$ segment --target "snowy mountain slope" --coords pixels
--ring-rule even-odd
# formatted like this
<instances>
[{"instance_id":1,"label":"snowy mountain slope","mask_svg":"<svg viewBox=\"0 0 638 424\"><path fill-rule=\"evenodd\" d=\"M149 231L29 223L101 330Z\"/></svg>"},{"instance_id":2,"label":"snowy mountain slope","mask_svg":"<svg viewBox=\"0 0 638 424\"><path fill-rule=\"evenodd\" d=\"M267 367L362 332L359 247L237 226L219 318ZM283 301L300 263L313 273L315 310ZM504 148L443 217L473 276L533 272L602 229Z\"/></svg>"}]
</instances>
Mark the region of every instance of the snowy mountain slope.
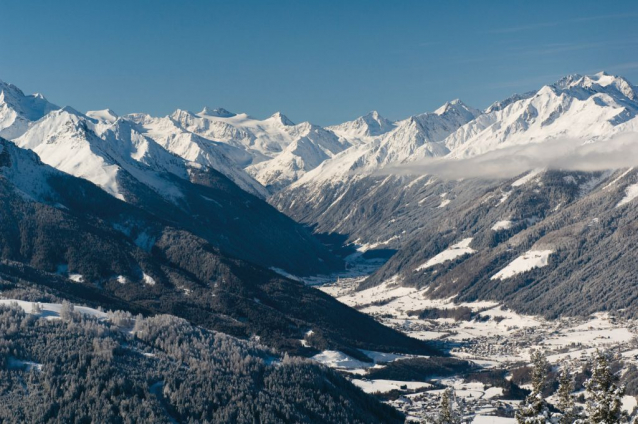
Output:
<instances>
[{"instance_id":1,"label":"snowy mountain slope","mask_svg":"<svg viewBox=\"0 0 638 424\"><path fill-rule=\"evenodd\" d=\"M184 179L189 179L185 163L165 150L150 139L136 132L127 121L117 120L105 126L78 112L67 107L53 112L31 125L30 129L14 141L18 146L32 150L37 153L44 162L64 172L89 180L123 201L126 197L122 184L122 173L127 173L137 180L173 201L181 197L181 193L168 181L164 178L163 174L169 173Z\"/></svg>"},{"instance_id":2,"label":"snowy mountain slope","mask_svg":"<svg viewBox=\"0 0 638 424\"><path fill-rule=\"evenodd\" d=\"M638 204L631 194L638 178L637 170L631 169L599 172L534 171L504 182L496 182L492 188L476 194L473 199L450 205L447 214L430 216L421 229L405 241L397 253L374 275L363 284L361 288L379 285L391 277L405 285L426 288L428 298L454 298L460 301L488 300L502 302L520 312L550 316L587 314L608 310L622 310L630 316L638 316L638 307L635 302L636 267L635 250L638 245L638 234L635 230L638 213ZM436 258L456 245L471 238L472 253L426 268L420 267L424 263L434 263Z\"/></svg>"},{"instance_id":3,"label":"snowy mountain slope","mask_svg":"<svg viewBox=\"0 0 638 424\"><path fill-rule=\"evenodd\" d=\"M0 79L0 136L6 138L11 139L19 136L26 131L30 123L39 119L51 111L59 107L49 102L40 94L26 95L17 87L11 84L4 83Z\"/></svg>"},{"instance_id":4,"label":"snowy mountain slope","mask_svg":"<svg viewBox=\"0 0 638 424\"><path fill-rule=\"evenodd\" d=\"M355 145L327 160L282 191L273 195L269 201L280 210L297 220L315 226L317 231L347 234L348 240L371 244L386 240L393 240L387 247L396 248L400 239L415 230L424 216L424 208L438 208L441 204L439 195L449 191L442 182L432 185L437 179L426 179L411 185L414 178L373 175L376 171L390 164L426 157L446 155L448 151L442 142L446 136L476 116L479 112L466 106L459 100L445 105L434 112L418 115L395 123L392 130ZM445 209L441 208L433 213L443 213ZM422 202L428 197L427 204Z\"/></svg>"},{"instance_id":5,"label":"snowy mountain slope","mask_svg":"<svg viewBox=\"0 0 638 424\"><path fill-rule=\"evenodd\" d=\"M471 190L464 188L467 183L446 182L447 187L438 192L437 184L421 190L425 182L431 184L438 179L425 177L419 182L414 182L414 177L386 177L374 175L375 171L393 162L406 163L429 157L461 158L471 157L505 147L547 142L547 151L551 151L552 141L575 138L588 142L604 142L620 134L638 130L636 88L622 78L601 73L590 77L572 76L537 91L514 96L493 104L483 114L466 107L459 102L451 102L432 114L420 115L394 123L394 128L378 137L371 137L326 161L281 192L271 196L271 203L282 211L322 232L336 231L361 244L372 244L391 239L388 247L396 247L400 239L404 240L430 216L437 216L441 211L434 206L436 196L447 191L453 193L447 198L454 207L455 200L471 196ZM437 120L447 112L451 119ZM441 210L448 208L447 203L440 201ZM485 185L478 184L474 189L483 190ZM407 236L399 237L402 231L406 231ZM389 221L395 229L389 231ZM362 126L363 118L355 130ZM352 123L343 128L353 128Z\"/></svg>"},{"instance_id":6,"label":"snowy mountain slope","mask_svg":"<svg viewBox=\"0 0 638 424\"><path fill-rule=\"evenodd\" d=\"M359 143L323 163L313 171L307 174L289 188L293 190L302 187L318 186L324 183L331 183L347 180L353 176L359 177L369 175L387 165L425 157L438 156L443 156L449 152L442 142L449 134L476 117L480 112L465 105L459 99L444 105L434 112L416 115L395 123L391 130L382 133L368 142L363 144ZM346 128L351 125L347 123Z\"/></svg>"},{"instance_id":7,"label":"snowy mountain slope","mask_svg":"<svg viewBox=\"0 0 638 424\"><path fill-rule=\"evenodd\" d=\"M368 138L379 136L388 132L395 128L395 123L383 117L377 112L377 111L373 111L352 121L349 121L338 125L327 127L331 131L340 136L349 140L364 140Z\"/></svg>"},{"instance_id":8,"label":"snowy mountain slope","mask_svg":"<svg viewBox=\"0 0 638 424\"><path fill-rule=\"evenodd\" d=\"M246 170L265 186L277 191L289 185L330 158L350 147L350 143L342 138L338 138L335 134L320 127L307 123L303 123L289 128L290 135L295 138L282 152L273 159L249 166Z\"/></svg>"},{"instance_id":9,"label":"snowy mountain slope","mask_svg":"<svg viewBox=\"0 0 638 424\"><path fill-rule=\"evenodd\" d=\"M300 341L311 327L324 347L356 352L356 348L387 351L394 350L426 354L434 351L427 345L384 326L315 289L281 276L266 268L280 262L292 272L329 272L331 257L317 242L303 241L305 230L257 198L242 191L219 173L216 187L226 186L227 194L202 186L197 194L201 202L242 217L237 224L232 218L212 229L230 242L241 240L243 250L258 256L267 265L258 266L228 254L187 228L187 223L160 218L155 210L148 210L117 199L90 182L59 171L39 161L36 154L0 137L0 276L4 290L16 289L32 295L34 287L68 299L81 299L95 306L127 308L130 312L151 315L171 312L202 326L247 338L254 335L261 337L262 342L285 351L313 355L320 351L302 345ZM193 203L189 221L197 221L191 226L196 229L208 226L197 218L207 212ZM257 224L260 218L272 232L267 238ZM247 227L245 233L230 232L234 225ZM254 223L245 211L253 209ZM291 260L296 266L286 266L285 259ZM44 182L45 191L33 181Z\"/></svg>"},{"instance_id":10,"label":"snowy mountain slope","mask_svg":"<svg viewBox=\"0 0 638 424\"><path fill-rule=\"evenodd\" d=\"M12 186L26 199L44 202L54 201L51 187L49 183L50 176L59 172L51 168L43 166L38 156L31 151L17 148L9 141L0 137L0 180L10 181Z\"/></svg>"},{"instance_id":11,"label":"snowy mountain slope","mask_svg":"<svg viewBox=\"0 0 638 424\"><path fill-rule=\"evenodd\" d=\"M304 123L296 125L279 112L264 120L258 120L245 114L235 114L222 109L213 110L206 108L197 114L186 111L178 110L166 118L153 118L143 115L132 115L127 117L140 125L145 133L156 140L170 151L191 161L220 168L218 156L220 150L234 161L235 169L243 168L263 185L276 190L289 184L328 158L350 146L349 142L336 136L332 132L308 123ZM252 185L245 183L242 188L248 188L266 198L268 192L253 181Z\"/></svg>"},{"instance_id":12,"label":"snowy mountain slope","mask_svg":"<svg viewBox=\"0 0 638 424\"><path fill-rule=\"evenodd\" d=\"M235 147L244 148L252 157L252 163L256 163L273 157L280 153L292 140L287 128L295 125L287 117L279 112L264 120L258 120L246 114L235 114L222 109L215 109L205 108L200 113L195 114L178 110L169 117L183 129L208 139L225 143Z\"/></svg>"},{"instance_id":13,"label":"snowy mountain slope","mask_svg":"<svg viewBox=\"0 0 638 424\"><path fill-rule=\"evenodd\" d=\"M54 111L32 124L28 131L13 141L18 145L36 152L43 162L69 174L91 181L118 199L125 200L169 222L181 225L231 255L268 267L275 267L300 275L316 272L329 272L342 267L342 263L304 229L260 199L251 195L232 183L215 170L196 163L190 163L166 150L151 138L139 132L137 124L107 111L90 113L98 119L91 118L68 107ZM229 159L219 156L235 175L243 175L264 193L264 188L239 168L235 168ZM305 262L298 259L306 256L313 258Z\"/></svg>"},{"instance_id":14,"label":"snowy mountain slope","mask_svg":"<svg viewBox=\"0 0 638 424\"><path fill-rule=\"evenodd\" d=\"M637 89L624 79L603 73L590 76L575 75L564 78L552 85L548 85L535 92L513 97L502 102L494 103L486 112L445 139L445 146L451 150L451 157L469 157L510 146L544 142L549 140L570 138L591 141L606 139L620 133L638 130L638 120L635 116L638 112Z\"/></svg>"},{"instance_id":15,"label":"snowy mountain slope","mask_svg":"<svg viewBox=\"0 0 638 424\"><path fill-rule=\"evenodd\" d=\"M152 139L167 150L187 161L215 169L228 177L243 189L262 198L266 197L269 193L264 187L241 168L252 161L251 155L240 147L235 147L231 144L214 141L182 128L180 122L183 121L190 122L199 118L189 112L178 110L170 116L159 118L155 118L145 114L134 114L123 117L134 123L137 131Z\"/></svg>"}]
</instances>

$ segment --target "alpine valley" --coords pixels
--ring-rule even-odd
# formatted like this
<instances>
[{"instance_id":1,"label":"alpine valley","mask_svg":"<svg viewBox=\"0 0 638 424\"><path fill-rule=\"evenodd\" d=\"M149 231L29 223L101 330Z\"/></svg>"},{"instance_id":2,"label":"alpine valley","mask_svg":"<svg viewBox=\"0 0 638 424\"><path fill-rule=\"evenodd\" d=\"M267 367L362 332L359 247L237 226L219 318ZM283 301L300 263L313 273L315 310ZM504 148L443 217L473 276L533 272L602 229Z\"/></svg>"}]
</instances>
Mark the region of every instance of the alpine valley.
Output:
<instances>
[{"instance_id":1,"label":"alpine valley","mask_svg":"<svg viewBox=\"0 0 638 424\"><path fill-rule=\"evenodd\" d=\"M545 396L553 409L559 408L557 364L567 361L578 371L575 381L576 406L586 406L583 382L593 374L590 356L599 349L615 353L611 365L626 388L620 400L628 418L638 403L638 88L624 78L602 72L594 75L570 75L535 91L513 95L479 111L455 99L435 110L392 121L375 112L328 128L306 122L295 124L279 111L264 120L210 106L197 113L179 109L164 118L138 113L120 116L110 109L84 112L55 105L39 94L25 95L18 87L0 81L0 422L422 422L438 410L441 397L452 388L465 418L476 423L510 423L520 402L535 388L530 364L541 349L550 363Z\"/></svg>"}]
</instances>

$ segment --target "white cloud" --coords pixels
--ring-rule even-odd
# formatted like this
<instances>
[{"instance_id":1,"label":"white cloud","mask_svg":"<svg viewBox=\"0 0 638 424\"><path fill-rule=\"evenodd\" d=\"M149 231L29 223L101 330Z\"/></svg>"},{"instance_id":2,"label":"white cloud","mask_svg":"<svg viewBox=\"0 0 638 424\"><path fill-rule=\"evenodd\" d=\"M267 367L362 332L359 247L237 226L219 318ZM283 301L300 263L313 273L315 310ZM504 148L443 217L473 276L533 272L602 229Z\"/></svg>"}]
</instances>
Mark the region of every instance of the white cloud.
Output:
<instances>
[{"instance_id":1,"label":"white cloud","mask_svg":"<svg viewBox=\"0 0 638 424\"><path fill-rule=\"evenodd\" d=\"M607 140L592 142L570 139L558 139L545 142L504 148L466 159L456 159L442 158L422 160L404 164L388 166L377 173L384 175L416 175L429 174L448 179L471 178L510 178L528 170L542 168L587 171L597 171L638 166L638 133L626 133Z\"/></svg>"}]
</instances>

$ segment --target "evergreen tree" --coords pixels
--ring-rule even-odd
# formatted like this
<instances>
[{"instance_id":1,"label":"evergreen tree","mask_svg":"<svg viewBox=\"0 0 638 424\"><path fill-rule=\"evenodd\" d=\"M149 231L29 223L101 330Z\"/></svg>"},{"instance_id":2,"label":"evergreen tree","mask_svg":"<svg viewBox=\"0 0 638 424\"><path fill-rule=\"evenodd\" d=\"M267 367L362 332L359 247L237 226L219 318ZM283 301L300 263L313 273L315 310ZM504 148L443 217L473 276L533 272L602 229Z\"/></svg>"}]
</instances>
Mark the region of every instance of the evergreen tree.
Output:
<instances>
[{"instance_id":1,"label":"evergreen tree","mask_svg":"<svg viewBox=\"0 0 638 424\"><path fill-rule=\"evenodd\" d=\"M550 413L547 403L543 397L542 392L544 387L547 374L548 363L544 353L537 351L531 351L531 358L533 366L532 377L532 390L520 407L516 414L516 419L519 424L545 424L549 422Z\"/></svg>"},{"instance_id":2,"label":"evergreen tree","mask_svg":"<svg viewBox=\"0 0 638 424\"><path fill-rule=\"evenodd\" d=\"M443 393L441 398L439 415L436 421L437 424L461 424L462 417L460 411L457 406L454 392L452 388L447 388Z\"/></svg>"},{"instance_id":3,"label":"evergreen tree","mask_svg":"<svg viewBox=\"0 0 638 424\"><path fill-rule=\"evenodd\" d=\"M622 410L622 399L625 391L624 386L617 386L614 382L614 377L611 371L608 355L601 351L597 350L592 366L592 376L585 384L588 395L587 408L587 422L593 424L605 424L622 423L628 421L628 417Z\"/></svg>"},{"instance_id":4,"label":"evergreen tree","mask_svg":"<svg viewBox=\"0 0 638 424\"><path fill-rule=\"evenodd\" d=\"M571 424L575 422L578 417L578 413L576 409L572 392L574 389L574 385L573 378L570 372L568 363L563 363L559 378L559 386L557 392L557 398L558 398L556 406L562 413L559 422L561 424Z\"/></svg>"}]
</instances>

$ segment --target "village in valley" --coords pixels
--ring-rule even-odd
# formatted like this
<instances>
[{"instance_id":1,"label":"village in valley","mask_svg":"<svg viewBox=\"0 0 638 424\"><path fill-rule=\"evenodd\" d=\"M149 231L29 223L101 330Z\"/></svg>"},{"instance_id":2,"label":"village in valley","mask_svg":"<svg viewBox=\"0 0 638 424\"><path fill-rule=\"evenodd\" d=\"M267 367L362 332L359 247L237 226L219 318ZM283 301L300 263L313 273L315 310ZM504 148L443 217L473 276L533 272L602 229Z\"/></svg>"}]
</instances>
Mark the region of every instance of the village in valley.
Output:
<instances>
[{"instance_id":1,"label":"village in valley","mask_svg":"<svg viewBox=\"0 0 638 424\"><path fill-rule=\"evenodd\" d=\"M576 407L585 408L587 394L582 385L597 351L606 352L613 360L614 370L627 377L625 392L622 398L622 409L629 415L637 405L636 396L637 385L633 378L638 362L638 322L613 316L607 313L598 313L586 318L567 317L556 320L549 320L536 316L524 316L494 302L453 303L453 299L429 299L425 296L428 291L399 285L397 281L392 279L379 286L360 291L355 290L362 278L343 278L319 288L344 303L370 315L382 323L419 339L430 341L456 359L470 362L472 370L463 369L456 375L432 376L420 382L418 372L413 380L400 373L400 380L378 379L373 376L382 374L371 370L381 369L397 361L410 360L410 355L401 355L373 357L375 363L369 364L354 360L341 352L321 353L316 359L349 375L353 382L367 392L373 393L405 413L409 421L425 422L440 413L442 397L447 390L454 398L455 407L462 416L462 422L505 424L516 422L514 416L526 394L532 387L529 380L531 355L541 351L549 364L546 385L556 385L560 369L568 366L580 387L575 387L572 393ZM547 396L547 403L554 406L558 400L555 394Z\"/></svg>"}]
</instances>

